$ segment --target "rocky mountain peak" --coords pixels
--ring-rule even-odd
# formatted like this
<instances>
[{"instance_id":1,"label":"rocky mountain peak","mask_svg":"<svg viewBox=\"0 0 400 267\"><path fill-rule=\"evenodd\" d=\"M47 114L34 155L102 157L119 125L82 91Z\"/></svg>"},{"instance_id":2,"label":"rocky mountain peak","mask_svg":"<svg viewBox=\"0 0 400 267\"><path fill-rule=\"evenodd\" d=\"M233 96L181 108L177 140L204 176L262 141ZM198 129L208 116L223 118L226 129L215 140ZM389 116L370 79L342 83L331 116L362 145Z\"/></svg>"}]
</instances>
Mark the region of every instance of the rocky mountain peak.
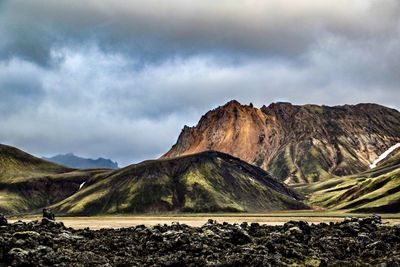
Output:
<instances>
[{"instance_id":1,"label":"rocky mountain peak","mask_svg":"<svg viewBox=\"0 0 400 267\"><path fill-rule=\"evenodd\" d=\"M346 175L365 170L377 157L392 145L400 142L400 113L396 110L373 104L346 105L333 107L314 105L294 105L290 103L282 102L273 103L260 109L249 105L243 105L234 100L222 106L210 111L203 116L195 127L185 127L174 146L162 157L174 157L209 150L215 150L225 152L268 170L275 176L289 183L310 182L327 179L328 177Z\"/></svg>"}]
</instances>

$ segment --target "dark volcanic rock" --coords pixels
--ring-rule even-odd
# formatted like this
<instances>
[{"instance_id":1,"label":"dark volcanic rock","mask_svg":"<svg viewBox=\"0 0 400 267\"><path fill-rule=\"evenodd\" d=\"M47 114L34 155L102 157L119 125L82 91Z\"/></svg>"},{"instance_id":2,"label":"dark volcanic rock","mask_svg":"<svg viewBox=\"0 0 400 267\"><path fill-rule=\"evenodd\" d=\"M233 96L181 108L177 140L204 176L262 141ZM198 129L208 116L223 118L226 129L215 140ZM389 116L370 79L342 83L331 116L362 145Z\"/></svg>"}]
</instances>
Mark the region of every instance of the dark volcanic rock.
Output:
<instances>
[{"instance_id":1,"label":"dark volcanic rock","mask_svg":"<svg viewBox=\"0 0 400 267\"><path fill-rule=\"evenodd\" d=\"M54 213L53 213L48 209L44 208L43 211L43 218L50 219L48 220L53 220L53 221L55 220L55 216Z\"/></svg>"},{"instance_id":2,"label":"dark volcanic rock","mask_svg":"<svg viewBox=\"0 0 400 267\"><path fill-rule=\"evenodd\" d=\"M3 226L8 224L7 218L2 214L0 214L0 226Z\"/></svg>"},{"instance_id":3,"label":"dark volcanic rock","mask_svg":"<svg viewBox=\"0 0 400 267\"><path fill-rule=\"evenodd\" d=\"M282 226L268 226L255 223L229 224L225 223L221 224L211 220L202 227L191 227L184 224L158 225L150 228L142 225L129 228L92 231L88 229L78 230L67 228L60 224L45 224L37 222L24 223L20 222L0 227L0 265L13 266L286 266L290 265L311 266L400 266L400 226L386 226L381 224L380 217L375 216L363 219L347 219L339 223L311 225L305 222L291 221Z\"/></svg>"}]
</instances>

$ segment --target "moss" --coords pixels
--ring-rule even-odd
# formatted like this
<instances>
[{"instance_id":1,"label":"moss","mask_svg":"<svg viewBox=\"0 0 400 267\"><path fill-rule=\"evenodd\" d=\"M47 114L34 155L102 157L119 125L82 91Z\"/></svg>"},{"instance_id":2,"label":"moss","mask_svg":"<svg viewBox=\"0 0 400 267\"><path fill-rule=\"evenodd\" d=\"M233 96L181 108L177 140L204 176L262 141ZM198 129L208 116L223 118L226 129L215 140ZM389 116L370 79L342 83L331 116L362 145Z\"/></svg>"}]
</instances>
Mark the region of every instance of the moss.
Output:
<instances>
[{"instance_id":1,"label":"moss","mask_svg":"<svg viewBox=\"0 0 400 267\"><path fill-rule=\"evenodd\" d=\"M222 187L224 184L223 179L220 175L212 174L210 173L211 169L207 164L201 166L201 172L197 170L196 171L192 170L183 176L183 180L186 185L188 189L188 195L186 198L188 203L184 206L188 208L190 207L196 210L200 209L199 207L203 206L207 210L212 210L211 206L220 207L225 206L234 207L240 210L244 209L237 203L233 201L229 195L225 193Z\"/></svg>"},{"instance_id":2,"label":"moss","mask_svg":"<svg viewBox=\"0 0 400 267\"><path fill-rule=\"evenodd\" d=\"M173 204L173 199L172 195L167 195L169 196L165 196L161 197L161 201L162 201L169 204L171 207Z\"/></svg>"},{"instance_id":3,"label":"moss","mask_svg":"<svg viewBox=\"0 0 400 267\"><path fill-rule=\"evenodd\" d=\"M263 164L265 160L265 155L263 153L259 153L261 154L258 154L256 159L253 164L258 167L262 167Z\"/></svg>"},{"instance_id":4,"label":"moss","mask_svg":"<svg viewBox=\"0 0 400 267\"><path fill-rule=\"evenodd\" d=\"M101 191L97 191L85 197L78 202L70 208L69 209L70 212L73 213L79 213L85 210L86 206L90 205L94 202L92 201L99 201L107 194L107 190L103 190Z\"/></svg>"},{"instance_id":5,"label":"moss","mask_svg":"<svg viewBox=\"0 0 400 267\"><path fill-rule=\"evenodd\" d=\"M3 213L9 214L10 213L21 212L29 210L29 205L27 205L27 202L21 195L7 191L3 190L4 191L0 191L0 211Z\"/></svg>"},{"instance_id":6,"label":"moss","mask_svg":"<svg viewBox=\"0 0 400 267\"><path fill-rule=\"evenodd\" d=\"M282 181L289 177L291 173L291 170L288 165L286 159L286 150L284 150L279 153L274 159L271 163L269 167L269 171L273 176Z\"/></svg>"},{"instance_id":7,"label":"moss","mask_svg":"<svg viewBox=\"0 0 400 267\"><path fill-rule=\"evenodd\" d=\"M320 205L328 208L352 210L356 211L365 210L363 211L373 210L377 212L385 207L398 200L400 196L400 168L375 177L368 178L364 178L362 173L360 179L355 175L338 179L332 179L327 181L304 187L302 192L308 192L310 196L309 200L311 204Z\"/></svg>"},{"instance_id":8,"label":"moss","mask_svg":"<svg viewBox=\"0 0 400 267\"><path fill-rule=\"evenodd\" d=\"M203 212L230 211L247 211L296 208L304 208L295 200L283 194L287 191L279 192L275 188L280 188L275 180L267 178L268 174L257 168L230 156L213 152L217 155L200 155L184 157L178 159L161 161L152 161L136 165L114 172L110 175L99 175L94 183L53 207L56 210L78 214L131 213L174 211ZM101 196L89 197L97 192L104 192Z\"/></svg>"},{"instance_id":9,"label":"moss","mask_svg":"<svg viewBox=\"0 0 400 267\"><path fill-rule=\"evenodd\" d=\"M304 266L315 267L316 267L320 266L321 262L321 260L317 258L307 258L304 262Z\"/></svg>"},{"instance_id":10,"label":"moss","mask_svg":"<svg viewBox=\"0 0 400 267\"><path fill-rule=\"evenodd\" d=\"M309 151L309 153L302 155L297 165L299 165L305 180L309 183L313 183L318 181L323 180L331 176L325 169L329 169L327 162L326 155L321 151L325 149L321 149L316 145L314 145L312 141L302 142L300 150L305 151Z\"/></svg>"}]
</instances>

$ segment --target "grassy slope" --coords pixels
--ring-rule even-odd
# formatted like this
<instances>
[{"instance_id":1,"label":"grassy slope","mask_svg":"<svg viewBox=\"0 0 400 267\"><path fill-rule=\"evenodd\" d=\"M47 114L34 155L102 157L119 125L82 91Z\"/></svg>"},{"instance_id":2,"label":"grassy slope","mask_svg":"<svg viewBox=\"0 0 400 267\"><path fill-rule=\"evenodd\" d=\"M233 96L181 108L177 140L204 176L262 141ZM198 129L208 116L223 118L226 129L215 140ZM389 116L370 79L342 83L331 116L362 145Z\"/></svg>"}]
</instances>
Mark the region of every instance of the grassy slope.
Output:
<instances>
[{"instance_id":1,"label":"grassy slope","mask_svg":"<svg viewBox=\"0 0 400 267\"><path fill-rule=\"evenodd\" d=\"M311 204L325 207L331 209L349 210L353 212L400 212L400 151L376 168L357 175L332 179L322 182L317 183L297 188L307 195Z\"/></svg>"},{"instance_id":2,"label":"grassy slope","mask_svg":"<svg viewBox=\"0 0 400 267\"><path fill-rule=\"evenodd\" d=\"M59 212L74 214L98 214L131 213L177 211L198 212L276 210L295 209L303 209L307 207L293 198L299 198L299 196L280 183L273 179L265 171L225 154L214 152L206 152L191 156L186 156L174 159L155 161L149 161L136 165L132 165L102 177L98 177L98 182L91 183L79 192L52 207Z\"/></svg>"},{"instance_id":3,"label":"grassy slope","mask_svg":"<svg viewBox=\"0 0 400 267\"><path fill-rule=\"evenodd\" d=\"M67 172L72 170L60 165L49 162L35 157L31 155L13 147L0 144L0 183L12 183L19 182L38 177L45 175L56 174Z\"/></svg>"},{"instance_id":4,"label":"grassy slope","mask_svg":"<svg viewBox=\"0 0 400 267\"><path fill-rule=\"evenodd\" d=\"M75 170L40 159L15 148L4 145L0 145L0 212L8 214L15 214L25 212L31 212L59 201L69 196L77 191L80 184L98 173L104 172L104 170L97 170L83 171Z\"/></svg>"},{"instance_id":5,"label":"grassy slope","mask_svg":"<svg viewBox=\"0 0 400 267\"><path fill-rule=\"evenodd\" d=\"M325 169L329 169L328 162L327 148L321 143L317 144L313 144L310 140L308 140L295 144L293 143L286 146L270 163L269 170L275 177L290 177L285 179L286 184L307 183L312 183L319 180L325 180L333 176ZM307 151L307 153L300 153L300 151Z\"/></svg>"}]
</instances>

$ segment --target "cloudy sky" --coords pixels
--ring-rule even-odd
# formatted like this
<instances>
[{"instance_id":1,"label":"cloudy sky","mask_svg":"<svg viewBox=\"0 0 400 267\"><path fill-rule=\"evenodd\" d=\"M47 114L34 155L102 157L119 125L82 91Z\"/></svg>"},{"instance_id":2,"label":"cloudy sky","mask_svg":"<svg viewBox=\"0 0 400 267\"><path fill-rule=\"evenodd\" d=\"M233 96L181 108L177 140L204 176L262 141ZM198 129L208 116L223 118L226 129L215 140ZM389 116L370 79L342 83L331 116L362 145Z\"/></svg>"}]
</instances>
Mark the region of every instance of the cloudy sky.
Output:
<instances>
[{"instance_id":1,"label":"cloudy sky","mask_svg":"<svg viewBox=\"0 0 400 267\"><path fill-rule=\"evenodd\" d=\"M253 102L257 106L278 101L289 101L297 104L312 103L334 105L349 103L374 102L400 109L400 1L394 0L228 0L148 0L144 1L132 0L0 0L0 142L16 146L36 155L45 156L69 152L90 157L104 156L116 160L122 165L160 156L174 143L183 125L194 125L203 113L232 99L245 103Z\"/></svg>"}]
</instances>

